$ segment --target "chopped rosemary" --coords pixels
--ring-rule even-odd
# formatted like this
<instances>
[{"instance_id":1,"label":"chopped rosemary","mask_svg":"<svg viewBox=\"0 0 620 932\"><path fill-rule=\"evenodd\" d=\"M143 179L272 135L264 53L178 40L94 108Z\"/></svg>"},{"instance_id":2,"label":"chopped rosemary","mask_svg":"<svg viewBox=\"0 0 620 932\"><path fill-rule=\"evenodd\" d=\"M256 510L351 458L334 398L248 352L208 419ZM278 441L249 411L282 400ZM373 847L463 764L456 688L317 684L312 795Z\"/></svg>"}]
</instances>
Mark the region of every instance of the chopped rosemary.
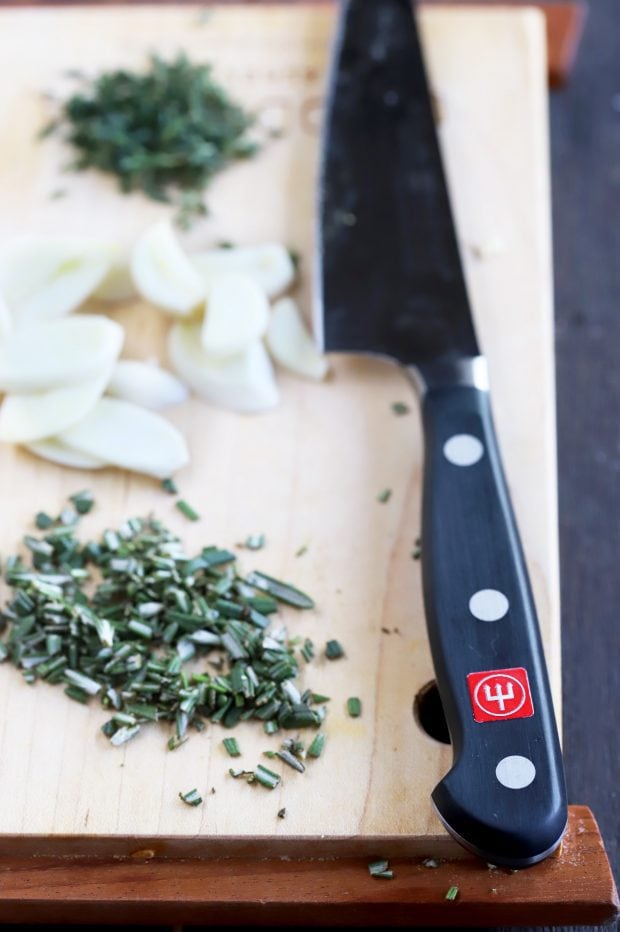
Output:
<instances>
[{"instance_id":1,"label":"chopped rosemary","mask_svg":"<svg viewBox=\"0 0 620 932\"><path fill-rule=\"evenodd\" d=\"M315 735L307 750L307 757L317 758L320 757L324 747L325 741L325 733L320 732Z\"/></svg>"},{"instance_id":2,"label":"chopped rosemary","mask_svg":"<svg viewBox=\"0 0 620 932\"><path fill-rule=\"evenodd\" d=\"M439 867L439 863L436 859L432 858L426 858L423 862L423 866L430 869L434 869Z\"/></svg>"},{"instance_id":3,"label":"chopped rosemary","mask_svg":"<svg viewBox=\"0 0 620 932\"><path fill-rule=\"evenodd\" d=\"M190 806L194 807L202 804L203 800L199 794L196 788L195 788L185 793L179 792L179 798L185 803Z\"/></svg>"},{"instance_id":4,"label":"chopped rosemary","mask_svg":"<svg viewBox=\"0 0 620 932\"><path fill-rule=\"evenodd\" d=\"M227 753L232 757L237 757L241 755L241 752L238 745L237 740L233 737L227 737L229 738L224 738L222 742Z\"/></svg>"},{"instance_id":5,"label":"chopped rosemary","mask_svg":"<svg viewBox=\"0 0 620 932\"><path fill-rule=\"evenodd\" d=\"M277 815L279 819L284 819L286 815L286 808L284 807L279 810L278 811Z\"/></svg>"},{"instance_id":6,"label":"chopped rosemary","mask_svg":"<svg viewBox=\"0 0 620 932\"><path fill-rule=\"evenodd\" d=\"M327 659L332 660L341 658L345 656L344 650L338 640L332 639L327 642L325 648L325 655Z\"/></svg>"},{"instance_id":7,"label":"chopped rosemary","mask_svg":"<svg viewBox=\"0 0 620 932\"><path fill-rule=\"evenodd\" d=\"M456 900L459 892L458 886L450 886L445 895L445 899L452 901Z\"/></svg>"},{"instance_id":8,"label":"chopped rosemary","mask_svg":"<svg viewBox=\"0 0 620 932\"><path fill-rule=\"evenodd\" d=\"M402 416L408 414L410 410L409 406L402 402L394 402L391 406L393 413L398 416Z\"/></svg>"},{"instance_id":9,"label":"chopped rosemary","mask_svg":"<svg viewBox=\"0 0 620 932\"><path fill-rule=\"evenodd\" d=\"M256 780L257 781L269 789L274 789L277 787L281 780L279 775L260 764L258 764L254 773Z\"/></svg>"},{"instance_id":10,"label":"chopped rosemary","mask_svg":"<svg viewBox=\"0 0 620 932\"><path fill-rule=\"evenodd\" d=\"M91 511L94 504L94 498L92 494L89 490L82 490L82 491L75 493L68 498L73 504L77 513L80 515L84 515Z\"/></svg>"},{"instance_id":11,"label":"chopped rosemary","mask_svg":"<svg viewBox=\"0 0 620 932\"><path fill-rule=\"evenodd\" d=\"M196 521L200 519L200 515L183 499L179 499L176 503L177 509L187 518L192 521Z\"/></svg>"},{"instance_id":12,"label":"chopped rosemary","mask_svg":"<svg viewBox=\"0 0 620 932\"><path fill-rule=\"evenodd\" d=\"M54 520L48 515L44 512L38 512L35 517L35 521L36 527L42 530L46 529L50 527L54 524Z\"/></svg>"},{"instance_id":13,"label":"chopped rosemary","mask_svg":"<svg viewBox=\"0 0 620 932\"><path fill-rule=\"evenodd\" d=\"M370 875L376 878L387 879L393 879L393 870L389 869L388 859L378 859L380 860L373 861L369 863L368 868Z\"/></svg>"},{"instance_id":14,"label":"chopped rosemary","mask_svg":"<svg viewBox=\"0 0 620 932\"><path fill-rule=\"evenodd\" d=\"M380 503L387 503L392 495L392 490L388 488L384 488L377 496L377 501Z\"/></svg>"},{"instance_id":15,"label":"chopped rosemary","mask_svg":"<svg viewBox=\"0 0 620 932\"><path fill-rule=\"evenodd\" d=\"M347 699L347 709L349 716L354 718L361 716L362 708L360 699L356 697L351 697Z\"/></svg>"},{"instance_id":16,"label":"chopped rosemary","mask_svg":"<svg viewBox=\"0 0 620 932\"><path fill-rule=\"evenodd\" d=\"M290 751L284 748L276 752L276 756L293 769L294 769L301 773L305 772L305 767L301 760Z\"/></svg>"},{"instance_id":17,"label":"chopped rosemary","mask_svg":"<svg viewBox=\"0 0 620 932\"><path fill-rule=\"evenodd\" d=\"M263 548L266 543L266 539L265 534L261 533L257 534L248 535L243 545L248 549L253 550L259 550Z\"/></svg>"},{"instance_id":18,"label":"chopped rosemary","mask_svg":"<svg viewBox=\"0 0 620 932\"><path fill-rule=\"evenodd\" d=\"M80 517L92 503L92 497L81 492L72 498L71 523L63 524L61 519L44 521L40 536L25 535L26 555L7 558L3 574L12 595L0 611L0 628L8 633L0 643L0 658L12 661L29 684L40 680L63 686L68 697L84 704L95 695L111 716L101 729L114 746L122 745L137 735L146 723L163 722L173 726L166 745L174 751L210 722L231 729L240 721L255 720L269 735L286 728L319 727L325 716L325 707L315 708L319 699L309 688L302 693L294 682L299 673L297 647L300 639L289 639L284 628L270 627L270 616L279 606L275 597L236 572L234 553L214 546L204 547L197 556L186 555L181 541L156 518L130 518L117 529L107 528L99 538L84 542L76 536ZM301 744L283 744L283 750L299 759ZM236 746L234 739L225 739L228 753ZM248 778L261 782L261 776L252 772ZM212 669L196 665L202 658ZM184 666L192 661L191 673Z\"/></svg>"},{"instance_id":19,"label":"chopped rosemary","mask_svg":"<svg viewBox=\"0 0 620 932\"><path fill-rule=\"evenodd\" d=\"M295 557L300 557L306 554L308 550L308 545L304 544L304 545L300 546L296 552L295 553Z\"/></svg>"},{"instance_id":20,"label":"chopped rosemary","mask_svg":"<svg viewBox=\"0 0 620 932\"><path fill-rule=\"evenodd\" d=\"M162 489L169 494L174 495L178 494L178 488L172 478L167 478L161 481L161 485Z\"/></svg>"},{"instance_id":21,"label":"chopped rosemary","mask_svg":"<svg viewBox=\"0 0 620 932\"><path fill-rule=\"evenodd\" d=\"M76 171L95 169L115 176L123 194L139 190L154 201L174 203L179 210L178 223L185 225L206 211L203 199L204 192L214 175L233 162L253 155L257 147L246 135L253 121L214 79L209 65L191 63L184 54L168 62L154 54L145 71L116 70L104 72L90 82L81 75L81 89L61 105L58 116L41 131L40 139L59 130L76 154L70 168Z\"/></svg>"},{"instance_id":22,"label":"chopped rosemary","mask_svg":"<svg viewBox=\"0 0 620 932\"><path fill-rule=\"evenodd\" d=\"M279 601L297 608L306 609L310 609L314 607L314 601L308 596L295 587L287 583L284 583L272 577L258 571L253 571L246 579L247 583L270 594Z\"/></svg>"}]
</instances>

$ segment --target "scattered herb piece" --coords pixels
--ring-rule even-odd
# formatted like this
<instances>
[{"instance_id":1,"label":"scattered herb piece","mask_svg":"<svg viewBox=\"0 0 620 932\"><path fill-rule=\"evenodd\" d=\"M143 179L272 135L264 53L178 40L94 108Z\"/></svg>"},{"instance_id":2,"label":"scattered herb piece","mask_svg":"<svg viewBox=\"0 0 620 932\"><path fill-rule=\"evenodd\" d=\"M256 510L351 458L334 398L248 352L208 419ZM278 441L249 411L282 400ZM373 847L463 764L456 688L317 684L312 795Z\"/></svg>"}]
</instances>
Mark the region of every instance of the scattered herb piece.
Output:
<instances>
[{"instance_id":1,"label":"scattered herb piece","mask_svg":"<svg viewBox=\"0 0 620 932\"><path fill-rule=\"evenodd\" d=\"M49 196L49 199L54 201L62 199L67 196L67 190L63 188L57 188L52 191Z\"/></svg>"},{"instance_id":2,"label":"scattered herb piece","mask_svg":"<svg viewBox=\"0 0 620 932\"><path fill-rule=\"evenodd\" d=\"M308 550L308 545L304 544L295 552L295 557L300 557L304 555Z\"/></svg>"},{"instance_id":3,"label":"scattered herb piece","mask_svg":"<svg viewBox=\"0 0 620 932\"><path fill-rule=\"evenodd\" d=\"M314 601L308 596L295 587L287 583L284 583L272 577L258 571L253 571L246 579L247 583L270 594L279 601L297 608L309 609L314 607Z\"/></svg>"},{"instance_id":4,"label":"scattered herb piece","mask_svg":"<svg viewBox=\"0 0 620 932\"><path fill-rule=\"evenodd\" d=\"M253 550L260 550L265 546L266 540L265 534L256 534L248 535L243 545L248 549Z\"/></svg>"},{"instance_id":5,"label":"scattered herb piece","mask_svg":"<svg viewBox=\"0 0 620 932\"><path fill-rule=\"evenodd\" d=\"M183 499L179 499L176 503L177 508L187 519L192 521L196 521L200 519L200 515Z\"/></svg>"},{"instance_id":6,"label":"scattered herb piece","mask_svg":"<svg viewBox=\"0 0 620 932\"><path fill-rule=\"evenodd\" d=\"M77 514L84 515L90 512L95 504L93 494L88 490L83 490L70 496L69 499L73 504Z\"/></svg>"},{"instance_id":7,"label":"scattered herb piece","mask_svg":"<svg viewBox=\"0 0 620 932\"><path fill-rule=\"evenodd\" d=\"M297 757L292 752L285 748L283 748L275 753L276 756L289 766L301 773L305 772L305 767L301 760Z\"/></svg>"},{"instance_id":8,"label":"scattered herb piece","mask_svg":"<svg viewBox=\"0 0 620 932\"><path fill-rule=\"evenodd\" d=\"M300 650L300 652L306 662L310 662L314 656L314 647L313 643L310 639L306 638Z\"/></svg>"},{"instance_id":9,"label":"scattered herb piece","mask_svg":"<svg viewBox=\"0 0 620 932\"><path fill-rule=\"evenodd\" d=\"M38 512L35 517L35 524L38 529L44 530L50 528L54 523L54 519L44 512Z\"/></svg>"},{"instance_id":10,"label":"scattered herb piece","mask_svg":"<svg viewBox=\"0 0 620 932\"><path fill-rule=\"evenodd\" d=\"M344 650L338 640L332 639L327 642L325 648L325 655L327 659L332 660L341 658L345 656Z\"/></svg>"},{"instance_id":11,"label":"scattered herb piece","mask_svg":"<svg viewBox=\"0 0 620 932\"><path fill-rule=\"evenodd\" d=\"M402 402L394 402L391 406L393 413L398 416L404 416L410 412L410 407L406 404Z\"/></svg>"},{"instance_id":12,"label":"scattered herb piece","mask_svg":"<svg viewBox=\"0 0 620 932\"><path fill-rule=\"evenodd\" d=\"M411 554L412 559L417 560L421 559L421 548L419 547L415 547Z\"/></svg>"},{"instance_id":13,"label":"scattered herb piece","mask_svg":"<svg viewBox=\"0 0 620 932\"><path fill-rule=\"evenodd\" d=\"M281 808L278 812L277 814L278 818L283 819L285 818L286 814L286 808Z\"/></svg>"},{"instance_id":14,"label":"scattered herb piece","mask_svg":"<svg viewBox=\"0 0 620 932\"><path fill-rule=\"evenodd\" d=\"M361 716L362 708L360 699L356 697L351 697L347 699L347 710L350 717L356 718Z\"/></svg>"},{"instance_id":15,"label":"scattered herb piece","mask_svg":"<svg viewBox=\"0 0 620 932\"><path fill-rule=\"evenodd\" d=\"M227 753L232 757L237 757L241 755L241 752L238 745L237 740L233 737L224 738L222 742Z\"/></svg>"},{"instance_id":16,"label":"scattered herb piece","mask_svg":"<svg viewBox=\"0 0 620 932\"><path fill-rule=\"evenodd\" d=\"M426 858L423 862L424 867L431 869L439 868L439 863L436 859L432 858Z\"/></svg>"},{"instance_id":17,"label":"scattered herb piece","mask_svg":"<svg viewBox=\"0 0 620 932\"><path fill-rule=\"evenodd\" d=\"M450 886L445 895L445 899L451 901L455 901L458 895L459 891L458 886Z\"/></svg>"},{"instance_id":18,"label":"scattered herb piece","mask_svg":"<svg viewBox=\"0 0 620 932\"><path fill-rule=\"evenodd\" d=\"M203 799L198 793L197 788L195 788L185 793L179 792L179 798L185 803L190 806L197 806L203 803Z\"/></svg>"},{"instance_id":19,"label":"scattered herb piece","mask_svg":"<svg viewBox=\"0 0 620 932\"><path fill-rule=\"evenodd\" d=\"M254 775L257 781L269 789L274 789L277 787L281 780L279 775L260 764L258 764L254 773Z\"/></svg>"},{"instance_id":20,"label":"scattered herb piece","mask_svg":"<svg viewBox=\"0 0 620 932\"><path fill-rule=\"evenodd\" d=\"M368 868L370 875L376 878L387 879L392 879L394 875L392 870L389 867L387 859L380 859L369 863Z\"/></svg>"},{"instance_id":21,"label":"scattered herb piece","mask_svg":"<svg viewBox=\"0 0 620 932\"><path fill-rule=\"evenodd\" d=\"M320 732L315 735L307 750L307 757L317 758L320 757L324 747L325 741L325 734Z\"/></svg>"},{"instance_id":22,"label":"scattered herb piece","mask_svg":"<svg viewBox=\"0 0 620 932\"><path fill-rule=\"evenodd\" d=\"M384 488L377 496L377 501L380 503L387 503L392 495L392 490L388 488Z\"/></svg>"},{"instance_id":23,"label":"scattered herb piece","mask_svg":"<svg viewBox=\"0 0 620 932\"><path fill-rule=\"evenodd\" d=\"M161 481L161 485L163 490L172 495L178 494L178 488L176 484L172 478L167 478Z\"/></svg>"},{"instance_id":24,"label":"scattered herb piece","mask_svg":"<svg viewBox=\"0 0 620 932\"><path fill-rule=\"evenodd\" d=\"M315 704L319 704L331 701L330 700L330 697L321 694L313 693L311 695L311 701Z\"/></svg>"},{"instance_id":25,"label":"scattered herb piece","mask_svg":"<svg viewBox=\"0 0 620 932\"><path fill-rule=\"evenodd\" d=\"M38 134L41 138L60 131L65 142L75 150L75 158L70 167L76 171L95 169L115 176L122 192L141 191L152 200L173 203L179 208L178 222L186 226L197 216L206 212L202 196L213 176L234 161L254 155L257 147L246 135L253 120L214 79L209 64L192 64L184 54L169 62L152 55L145 71L133 72L126 69L104 72L88 84L82 77L83 89L62 104L58 115Z\"/></svg>"}]
</instances>

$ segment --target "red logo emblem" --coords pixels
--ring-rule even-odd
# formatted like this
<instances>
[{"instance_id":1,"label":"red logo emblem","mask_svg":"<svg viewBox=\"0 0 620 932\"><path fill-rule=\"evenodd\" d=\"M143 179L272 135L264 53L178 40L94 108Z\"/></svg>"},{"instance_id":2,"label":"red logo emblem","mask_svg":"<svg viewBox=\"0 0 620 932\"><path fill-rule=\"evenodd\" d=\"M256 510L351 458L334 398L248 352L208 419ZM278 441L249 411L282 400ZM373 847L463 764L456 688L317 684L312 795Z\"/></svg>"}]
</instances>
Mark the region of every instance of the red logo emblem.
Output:
<instances>
[{"instance_id":1,"label":"red logo emblem","mask_svg":"<svg viewBox=\"0 0 620 932\"><path fill-rule=\"evenodd\" d=\"M534 710L526 668L510 668L501 670L470 673L467 677L468 686L475 722L483 722L532 717Z\"/></svg>"}]
</instances>

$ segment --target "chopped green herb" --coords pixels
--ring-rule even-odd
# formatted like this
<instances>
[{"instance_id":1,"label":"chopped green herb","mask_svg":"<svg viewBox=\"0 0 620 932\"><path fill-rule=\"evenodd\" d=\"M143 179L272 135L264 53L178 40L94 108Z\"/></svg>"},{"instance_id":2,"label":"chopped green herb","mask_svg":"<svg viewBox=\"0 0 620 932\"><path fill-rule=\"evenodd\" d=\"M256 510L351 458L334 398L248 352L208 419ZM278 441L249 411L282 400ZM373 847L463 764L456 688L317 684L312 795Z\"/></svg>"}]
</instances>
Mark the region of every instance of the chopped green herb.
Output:
<instances>
[{"instance_id":1,"label":"chopped green herb","mask_svg":"<svg viewBox=\"0 0 620 932\"><path fill-rule=\"evenodd\" d=\"M393 879L393 871L389 867L387 859L380 859L369 863L368 868L369 872L372 877L384 879Z\"/></svg>"},{"instance_id":2,"label":"chopped green herb","mask_svg":"<svg viewBox=\"0 0 620 932\"><path fill-rule=\"evenodd\" d=\"M274 789L277 787L281 780L280 776L262 765L263 764L258 764L254 773L256 780L269 789Z\"/></svg>"},{"instance_id":3,"label":"chopped green herb","mask_svg":"<svg viewBox=\"0 0 620 932\"><path fill-rule=\"evenodd\" d=\"M457 896L458 896L459 890L458 886L450 886L445 895L445 899L452 901L456 900Z\"/></svg>"},{"instance_id":4,"label":"chopped green herb","mask_svg":"<svg viewBox=\"0 0 620 932\"><path fill-rule=\"evenodd\" d=\"M35 518L35 523L37 528L44 530L50 527L54 524L54 520L49 515L44 512L38 512Z\"/></svg>"},{"instance_id":5,"label":"chopped green herb","mask_svg":"<svg viewBox=\"0 0 620 932\"><path fill-rule=\"evenodd\" d=\"M178 494L178 488L172 478L167 478L161 481L161 485L162 489L169 494L174 495Z\"/></svg>"},{"instance_id":6,"label":"chopped green herb","mask_svg":"<svg viewBox=\"0 0 620 932\"><path fill-rule=\"evenodd\" d=\"M304 544L295 552L295 557L300 557L307 553L308 549L308 545Z\"/></svg>"},{"instance_id":7,"label":"chopped green herb","mask_svg":"<svg viewBox=\"0 0 620 932\"><path fill-rule=\"evenodd\" d=\"M248 549L253 550L260 550L265 546L266 540L265 534L256 534L248 535L243 545Z\"/></svg>"},{"instance_id":8,"label":"chopped green herb","mask_svg":"<svg viewBox=\"0 0 620 932\"><path fill-rule=\"evenodd\" d=\"M402 416L407 414L411 411L408 405L402 402L394 402L391 406L393 413L398 416Z\"/></svg>"},{"instance_id":9,"label":"chopped green herb","mask_svg":"<svg viewBox=\"0 0 620 932\"><path fill-rule=\"evenodd\" d=\"M233 737L227 737L229 738L224 738L222 742L227 753L232 757L237 757L241 755L241 752L238 745L237 740Z\"/></svg>"},{"instance_id":10,"label":"chopped green herb","mask_svg":"<svg viewBox=\"0 0 620 932\"><path fill-rule=\"evenodd\" d=\"M254 571L245 579L248 584L267 592L279 601L297 608L310 609L314 607L314 601L308 596L295 587L287 583L284 583L272 577L258 571Z\"/></svg>"},{"instance_id":11,"label":"chopped green herb","mask_svg":"<svg viewBox=\"0 0 620 932\"><path fill-rule=\"evenodd\" d=\"M199 520L200 516L185 500L179 499L176 503L177 509L187 518L192 521L196 521Z\"/></svg>"},{"instance_id":12,"label":"chopped green herb","mask_svg":"<svg viewBox=\"0 0 620 932\"><path fill-rule=\"evenodd\" d=\"M194 807L202 804L203 800L199 794L196 788L195 788L185 793L179 792L179 798L185 803L190 806Z\"/></svg>"},{"instance_id":13,"label":"chopped green herb","mask_svg":"<svg viewBox=\"0 0 620 932\"><path fill-rule=\"evenodd\" d=\"M377 501L380 503L387 503L392 495L392 490L388 488L384 488L377 496Z\"/></svg>"},{"instance_id":14,"label":"chopped green herb","mask_svg":"<svg viewBox=\"0 0 620 932\"><path fill-rule=\"evenodd\" d=\"M185 553L181 541L153 517L128 519L118 529L108 529L97 539L81 542L76 529L90 497L78 492L65 516L69 524L55 521L25 539L26 555L7 558L3 576L13 595L0 610L0 627L8 632L0 643L0 657L11 661L29 684L41 679L51 684L62 684L69 698L85 704L95 695L111 716L101 730L118 747L137 735L144 724L159 721L173 724L167 747L173 751L187 741L191 730L202 731L210 721L231 729L240 721L256 720L269 735L286 728L319 727L325 715L311 689L297 689L299 639L289 639L281 626L269 631L270 615L278 608L276 599L237 573L232 552L209 545L192 558ZM304 745L284 743L281 749L299 759ZM190 673L184 665L204 658L214 673L194 665ZM261 781L252 771L247 779Z\"/></svg>"},{"instance_id":15,"label":"chopped green herb","mask_svg":"<svg viewBox=\"0 0 620 932\"><path fill-rule=\"evenodd\" d=\"M324 747L325 741L325 734L320 732L315 735L307 750L307 757L317 758L320 757Z\"/></svg>"},{"instance_id":16,"label":"chopped green herb","mask_svg":"<svg viewBox=\"0 0 620 932\"><path fill-rule=\"evenodd\" d=\"M283 819L285 818L286 814L286 808L282 807L284 808L279 809L277 814L278 818Z\"/></svg>"},{"instance_id":17,"label":"chopped green herb","mask_svg":"<svg viewBox=\"0 0 620 932\"><path fill-rule=\"evenodd\" d=\"M73 504L77 513L80 515L88 514L92 509L94 505L94 498L92 494L89 490L83 490L70 496L70 500Z\"/></svg>"},{"instance_id":18,"label":"chopped green herb","mask_svg":"<svg viewBox=\"0 0 620 932\"><path fill-rule=\"evenodd\" d=\"M321 694L313 693L311 695L311 701L315 704L319 704L331 701L330 700L330 697Z\"/></svg>"},{"instance_id":19,"label":"chopped green herb","mask_svg":"<svg viewBox=\"0 0 620 932\"><path fill-rule=\"evenodd\" d=\"M75 158L70 167L76 171L95 169L115 176L122 193L140 191L155 201L173 203L178 207L178 223L188 225L195 217L206 214L203 195L212 178L229 164L254 154L257 147L246 135L253 121L214 79L209 64L192 64L184 54L169 62L153 55L146 70L137 73L126 69L105 72L88 84L82 77L82 89L62 104L59 113L39 134L40 138L61 131L64 141L75 150Z\"/></svg>"},{"instance_id":20,"label":"chopped green herb","mask_svg":"<svg viewBox=\"0 0 620 932\"><path fill-rule=\"evenodd\" d=\"M276 756L289 766L301 773L305 772L305 767L301 760L288 750L284 748L276 752Z\"/></svg>"},{"instance_id":21,"label":"chopped green herb","mask_svg":"<svg viewBox=\"0 0 620 932\"><path fill-rule=\"evenodd\" d=\"M344 650L338 640L332 639L327 642L325 648L325 654L326 658L332 660L342 658L345 654Z\"/></svg>"},{"instance_id":22,"label":"chopped green herb","mask_svg":"<svg viewBox=\"0 0 620 932\"><path fill-rule=\"evenodd\" d=\"M421 556L421 547L417 546L419 547L415 547L411 554L412 559L417 560L419 560Z\"/></svg>"},{"instance_id":23,"label":"chopped green herb","mask_svg":"<svg viewBox=\"0 0 620 932\"><path fill-rule=\"evenodd\" d=\"M300 652L306 662L310 662L314 656L314 647L313 643L310 639L306 638L303 645L300 650Z\"/></svg>"},{"instance_id":24,"label":"chopped green herb","mask_svg":"<svg viewBox=\"0 0 620 932\"><path fill-rule=\"evenodd\" d=\"M362 708L360 699L356 697L351 697L347 699L347 709L349 716L354 718L361 716Z\"/></svg>"}]
</instances>

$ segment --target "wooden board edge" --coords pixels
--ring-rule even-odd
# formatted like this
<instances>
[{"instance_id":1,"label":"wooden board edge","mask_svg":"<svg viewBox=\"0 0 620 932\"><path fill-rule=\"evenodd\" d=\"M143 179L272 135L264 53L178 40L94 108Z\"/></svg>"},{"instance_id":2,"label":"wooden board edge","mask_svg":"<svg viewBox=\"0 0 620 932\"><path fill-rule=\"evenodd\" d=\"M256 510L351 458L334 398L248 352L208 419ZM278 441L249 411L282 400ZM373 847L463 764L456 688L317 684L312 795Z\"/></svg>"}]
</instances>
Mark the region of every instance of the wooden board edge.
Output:
<instances>
[{"instance_id":1,"label":"wooden board edge","mask_svg":"<svg viewBox=\"0 0 620 932\"><path fill-rule=\"evenodd\" d=\"M472 857L440 860L437 867L427 867L421 859L395 859L389 863L395 873L392 881L370 877L366 859L287 860L234 858L203 860L165 860L142 853L142 857L111 859L60 858L0 858L0 922L73 922L241 923L281 925L293 921L311 924L423 926L560 925L604 924L618 916L618 896L598 827L591 811L586 806L571 806L567 831L560 854L522 872L493 868ZM455 901L444 899L450 886L459 887Z\"/></svg>"},{"instance_id":2,"label":"wooden board edge","mask_svg":"<svg viewBox=\"0 0 620 932\"><path fill-rule=\"evenodd\" d=\"M585 22L587 10L585 0L572 0L550 4L544 0L490 0L489 5L517 5L538 7L545 13L547 28L548 66L549 85L554 89L565 85L571 73L578 50ZM61 6L118 4L118 0L91 0L87 3L82 0L0 0L0 7ZM239 0L181 0L188 5L192 3L207 6L217 2L225 4ZM133 3L168 3L172 0L132 0ZM268 0L272 3L294 3L298 0ZM424 3L433 4L437 2L442 3L446 0L423 0ZM244 0L248 3L261 3L265 0ZM328 0L316 0L316 2L328 2ZM451 0L452 4L460 0Z\"/></svg>"}]
</instances>

